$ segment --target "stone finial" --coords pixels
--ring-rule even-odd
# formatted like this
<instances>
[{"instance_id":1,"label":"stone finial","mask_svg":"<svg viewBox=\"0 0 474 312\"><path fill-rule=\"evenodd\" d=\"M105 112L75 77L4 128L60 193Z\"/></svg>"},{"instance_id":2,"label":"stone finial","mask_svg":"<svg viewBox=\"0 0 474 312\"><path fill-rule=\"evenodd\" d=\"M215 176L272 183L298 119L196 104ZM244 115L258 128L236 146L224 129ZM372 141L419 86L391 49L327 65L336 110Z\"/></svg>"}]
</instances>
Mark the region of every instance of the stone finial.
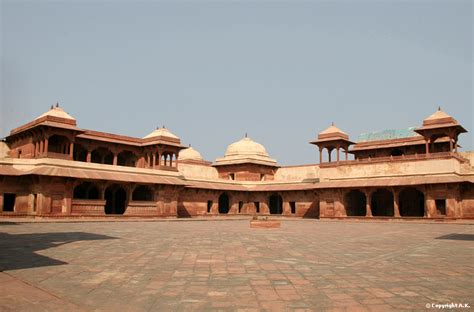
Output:
<instances>
[{"instance_id":1,"label":"stone finial","mask_svg":"<svg viewBox=\"0 0 474 312\"><path fill-rule=\"evenodd\" d=\"M248 136L247 131L245 134L245 138L249 137Z\"/></svg>"},{"instance_id":2,"label":"stone finial","mask_svg":"<svg viewBox=\"0 0 474 312\"><path fill-rule=\"evenodd\" d=\"M54 107L52 104L50 108L51 110L55 108Z\"/></svg>"},{"instance_id":3,"label":"stone finial","mask_svg":"<svg viewBox=\"0 0 474 312\"><path fill-rule=\"evenodd\" d=\"M191 145L190 143L188 147L189 147L190 149Z\"/></svg>"},{"instance_id":4,"label":"stone finial","mask_svg":"<svg viewBox=\"0 0 474 312\"><path fill-rule=\"evenodd\" d=\"M335 123L333 121L331 125L334 126L335 126Z\"/></svg>"},{"instance_id":5,"label":"stone finial","mask_svg":"<svg viewBox=\"0 0 474 312\"><path fill-rule=\"evenodd\" d=\"M441 111L441 107L439 105L438 110L439 111Z\"/></svg>"},{"instance_id":6,"label":"stone finial","mask_svg":"<svg viewBox=\"0 0 474 312\"><path fill-rule=\"evenodd\" d=\"M56 105L57 109L59 106L59 102L57 102Z\"/></svg>"}]
</instances>

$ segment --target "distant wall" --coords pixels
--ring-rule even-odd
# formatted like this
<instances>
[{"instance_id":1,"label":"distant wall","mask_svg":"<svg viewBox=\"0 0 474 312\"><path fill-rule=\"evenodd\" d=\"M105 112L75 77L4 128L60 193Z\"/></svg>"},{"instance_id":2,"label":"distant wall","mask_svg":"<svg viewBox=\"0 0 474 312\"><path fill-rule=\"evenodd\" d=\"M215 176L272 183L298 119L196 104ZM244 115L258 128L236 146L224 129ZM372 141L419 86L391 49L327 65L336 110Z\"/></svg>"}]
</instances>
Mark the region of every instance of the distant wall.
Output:
<instances>
[{"instance_id":1,"label":"distant wall","mask_svg":"<svg viewBox=\"0 0 474 312\"><path fill-rule=\"evenodd\" d=\"M305 166L300 166L282 167L278 169L275 175L275 181L301 181L309 179L315 179L319 178L320 173L320 169L318 165L303 165Z\"/></svg>"},{"instance_id":2,"label":"distant wall","mask_svg":"<svg viewBox=\"0 0 474 312\"><path fill-rule=\"evenodd\" d=\"M5 142L0 142L0 158L5 158L9 156L10 150L8 146Z\"/></svg>"},{"instance_id":3,"label":"distant wall","mask_svg":"<svg viewBox=\"0 0 474 312\"><path fill-rule=\"evenodd\" d=\"M186 178L203 179L218 179L218 171L214 168L215 167L190 164L179 163L178 165L178 169L180 173L184 175Z\"/></svg>"},{"instance_id":4,"label":"distant wall","mask_svg":"<svg viewBox=\"0 0 474 312\"><path fill-rule=\"evenodd\" d=\"M460 152L459 154L463 157L469 160L470 162L470 164L473 168L474 166L474 151L468 151L464 152Z\"/></svg>"},{"instance_id":5,"label":"distant wall","mask_svg":"<svg viewBox=\"0 0 474 312\"><path fill-rule=\"evenodd\" d=\"M369 164L355 164L335 166L336 167L321 168L320 173L321 181L327 181L339 179L368 178L413 175L430 175L448 173L460 172L460 164L458 160L454 159L432 159L434 160L413 161L393 162Z\"/></svg>"}]
</instances>

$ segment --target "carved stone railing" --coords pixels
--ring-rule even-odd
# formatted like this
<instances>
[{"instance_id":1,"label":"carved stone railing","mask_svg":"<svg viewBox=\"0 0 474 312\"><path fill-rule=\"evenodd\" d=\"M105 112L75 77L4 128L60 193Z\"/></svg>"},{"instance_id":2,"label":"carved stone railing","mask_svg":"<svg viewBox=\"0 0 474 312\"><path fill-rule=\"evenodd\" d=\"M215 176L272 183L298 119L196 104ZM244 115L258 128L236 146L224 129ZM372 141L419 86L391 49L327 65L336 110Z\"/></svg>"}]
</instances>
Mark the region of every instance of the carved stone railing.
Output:
<instances>
[{"instance_id":1,"label":"carved stone railing","mask_svg":"<svg viewBox=\"0 0 474 312\"><path fill-rule=\"evenodd\" d=\"M73 214L96 215L105 215L105 200L100 200L78 199L73 199L72 202L71 209L71 213Z\"/></svg>"},{"instance_id":2,"label":"carved stone railing","mask_svg":"<svg viewBox=\"0 0 474 312\"><path fill-rule=\"evenodd\" d=\"M461 157L458 153L452 152L438 152L440 153L420 154L408 155L379 157L358 159L352 160L328 162L324 162L320 164L320 168L325 168L338 166L343 165L347 165L368 164L389 162L410 161L424 160L439 159L445 159L454 158L458 160L463 163L467 161L465 158Z\"/></svg>"},{"instance_id":3,"label":"carved stone railing","mask_svg":"<svg viewBox=\"0 0 474 312\"><path fill-rule=\"evenodd\" d=\"M71 155L67 154L52 152L48 152L44 154L38 156L38 158L46 158L44 157L51 158L67 160L71 160L70 156Z\"/></svg>"},{"instance_id":4,"label":"carved stone railing","mask_svg":"<svg viewBox=\"0 0 474 312\"><path fill-rule=\"evenodd\" d=\"M157 203L154 201L129 201L128 205L124 214L125 215L156 215L158 214L157 207Z\"/></svg>"}]
</instances>

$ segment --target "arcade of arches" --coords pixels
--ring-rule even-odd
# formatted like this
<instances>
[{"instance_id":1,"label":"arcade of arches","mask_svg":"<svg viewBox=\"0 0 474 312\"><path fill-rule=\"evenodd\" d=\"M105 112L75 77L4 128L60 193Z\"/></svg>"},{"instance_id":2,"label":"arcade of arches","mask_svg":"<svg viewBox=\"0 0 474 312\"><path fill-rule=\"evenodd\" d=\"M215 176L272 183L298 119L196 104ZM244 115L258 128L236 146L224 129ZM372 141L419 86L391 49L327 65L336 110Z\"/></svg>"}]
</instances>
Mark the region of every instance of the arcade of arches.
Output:
<instances>
[{"instance_id":1,"label":"arcade of arches","mask_svg":"<svg viewBox=\"0 0 474 312\"><path fill-rule=\"evenodd\" d=\"M346 216L363 216L386 217L425 217L425 196L422 191L414 187L406 187L399 190L392 190L385 188L381 188L370 190L364 190L354 189L345 193L344 198L344 206Z\"/></svg>"}]
</instances>

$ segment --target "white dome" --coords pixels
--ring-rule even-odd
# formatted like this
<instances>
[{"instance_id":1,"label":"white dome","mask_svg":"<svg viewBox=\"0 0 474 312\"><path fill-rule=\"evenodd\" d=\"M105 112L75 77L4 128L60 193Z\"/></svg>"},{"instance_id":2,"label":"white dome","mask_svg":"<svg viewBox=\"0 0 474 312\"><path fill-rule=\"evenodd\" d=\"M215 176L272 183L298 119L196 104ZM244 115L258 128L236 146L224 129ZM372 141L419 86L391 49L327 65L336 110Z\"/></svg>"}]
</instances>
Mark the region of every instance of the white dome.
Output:
<instances>
[{"instance_id":1,"label":"white dome","mask_svg":"<svg viewBox=\"0 0 474 312\"><path fill-rule=\"evenodd\" d=\"M203 159L200 153L193 148L191 147L187 147L189 148L184 149L179 152L179 160L197 160L202 161Z\"/></svg>"},{"instance_id":2,"label":"white dome","mask_svg":"<svg viewBox=\"0 0 474 312\"><path fill-rule=\"evenodd\" d=\"M147 139L149 138L162 136L163 137L167 137L175 139L179 139L180 138L169 131L169 130L163 127L164 128L158 128L156 129L152 132L144 137L143 138L143 139Z\"/></svg>"},{"instance_id":3,"label":"white dome","mask_svg":"<svg viewBox=\"0 0 474 312\"><path fill-rule=\"evenodd\" d=\"M264 146L254 141L251 138L245 137L240 140L236 142L229 145L225 153L225 157L231 156L246 155L244 156L252 155L256 155L264 157L269 157L269 156Z\"/></svg>"},{"instance_id":4,"label":"white dome","mask_svg":"<svg viewBox=\"0 0 474 312\"><path fill-rule=\"evenodd\" d=\"M76 120L76 119L67 113L61 108L60 108L58 104L55 105L57 106L51 106L51 109L38 117L35 119L39 119L46 116L50 116L55 117L72 120Z\"/></svg>"},{"instance_id":5,"label":"white dome","mask_svg":"<svg viewBox=\"0 0 474 312\"><path fill-rule=\"evenodd\" d=\"M236 164L253 163L274 166L276 165L276 160L272 159L267 152L264 146L254 141L250 138L246 136L240 140L229 145L227 149L223 158L216 159L216 165L225 165Z\"/></svg>"}]
</instances>

